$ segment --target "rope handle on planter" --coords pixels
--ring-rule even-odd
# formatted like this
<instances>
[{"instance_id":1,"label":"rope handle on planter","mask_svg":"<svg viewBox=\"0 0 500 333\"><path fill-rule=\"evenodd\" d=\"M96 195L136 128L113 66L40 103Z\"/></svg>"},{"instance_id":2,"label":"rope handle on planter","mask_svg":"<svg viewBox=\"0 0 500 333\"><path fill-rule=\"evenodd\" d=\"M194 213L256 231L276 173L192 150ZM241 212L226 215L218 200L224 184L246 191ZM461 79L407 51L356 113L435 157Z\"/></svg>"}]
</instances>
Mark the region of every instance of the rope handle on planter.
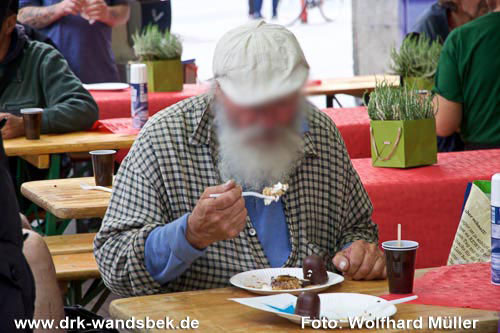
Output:
<instances>
[{"instance_id":1,"label":"rope handle on planter","mask_svg":"<svg viewBox=\"0 0 500 333\"><path fill-rule=\"evenodd\" d=\"M373 146L377 159L377 160L386 161L390 160L392 156L395 152L400 141L402 133L402 128L400 127L399 126L398 131L396 139L388 156L384 158L381 158L377 148L373 132L373 127L370 126L370 132L371 142Z\"/></svg>"}]
</instances>

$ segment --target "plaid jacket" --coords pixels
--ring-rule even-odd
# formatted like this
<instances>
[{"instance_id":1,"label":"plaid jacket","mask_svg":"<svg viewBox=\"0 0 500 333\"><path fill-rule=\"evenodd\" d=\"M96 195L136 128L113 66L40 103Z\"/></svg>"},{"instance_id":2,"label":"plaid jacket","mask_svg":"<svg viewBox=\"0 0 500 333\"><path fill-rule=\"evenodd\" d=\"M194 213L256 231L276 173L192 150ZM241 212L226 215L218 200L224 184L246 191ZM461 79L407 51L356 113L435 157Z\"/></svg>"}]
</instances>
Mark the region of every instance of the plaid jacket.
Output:
<instances>
[{"instance_id":1,"label":"plaid jacket","mask_svg":"<svg viewBox=\"0 0 500 333\"><path fill-rule=\"evenodd\" d=\"M183 101L160 112L149 120L139 135L131 150L118 171L110 204L94 244L97 262L105 284L116 294L127 296L211 288L227 286L232 275L247 270L270 267L269 263L248 218L246 227L237 238L212 244L203 256L194 261L188 270L174 280L162 285L155 281L146 269L144 255L146 238L153 229L192 211L204 189L222 183L217 169L218 149L212 114L209 109L209 96L201 95ZM375 243L379 240L377 226L371 221L372 205L351 163L342 139L333 122L323 113L310 104L306 112L309 129L303 136L305 154L289 183L289 190L282 198L291 241L291 254L284 266L300 267L303 259L314 252L328 259L328 270L334 270L330 260L346 243L361 239Z\"/></svg>"}]
</instances>

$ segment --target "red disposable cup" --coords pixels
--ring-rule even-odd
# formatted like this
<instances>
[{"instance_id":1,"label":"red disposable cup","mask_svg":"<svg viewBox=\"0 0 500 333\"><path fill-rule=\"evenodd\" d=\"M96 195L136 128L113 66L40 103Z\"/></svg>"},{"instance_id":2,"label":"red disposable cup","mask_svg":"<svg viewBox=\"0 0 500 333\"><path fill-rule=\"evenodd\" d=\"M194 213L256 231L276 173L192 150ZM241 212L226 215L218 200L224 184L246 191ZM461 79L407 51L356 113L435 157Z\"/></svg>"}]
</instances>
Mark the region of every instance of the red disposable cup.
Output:
<instances>
[{"instance_id":1,"label":"red disposable cup","mask_svg":"<svg viewBox=\"0 0 500 333\"><path fill-rule=\"evenodd\" d=\"M413 292L413 286L415 269L416 253L419 245L416 241L403 240L399 241L396 240L384 242L382 245L386 256L387 274L389 285L389 292L392 294L409 294Z\"/></svg>"}]
</instances>

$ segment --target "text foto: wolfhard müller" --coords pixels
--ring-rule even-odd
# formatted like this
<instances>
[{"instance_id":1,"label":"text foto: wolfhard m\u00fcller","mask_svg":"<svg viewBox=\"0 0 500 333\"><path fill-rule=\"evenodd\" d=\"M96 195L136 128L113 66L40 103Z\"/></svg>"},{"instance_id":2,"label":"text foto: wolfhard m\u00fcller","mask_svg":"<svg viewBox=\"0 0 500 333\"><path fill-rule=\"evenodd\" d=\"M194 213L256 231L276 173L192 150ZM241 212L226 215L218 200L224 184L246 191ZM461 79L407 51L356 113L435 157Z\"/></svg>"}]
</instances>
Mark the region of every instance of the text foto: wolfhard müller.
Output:
<instances>
[{"instance_id":1,"label":"text foto: wolfhard m\u00fcller","mask_svg":"<svg viewBox=\"0 0 500 333\"><path fill-rule=\"evenodd\" d=\"M466 329L477 329L478 320L463 319L459 316L431 316L426 318L420 317L416 319L402 319L382 318L371 320L357 317L348 319L348 323L342 323L338 321L323 319L312 320L304 317L302 319L302 327L310 326L315 329L326 329L348 327L352 329L358 329L362 328L371 329L423 329L424 327L430 329L455 330ZM427 326L424 326L424 322L427 322Z\"/></svg>"}]
</instances>

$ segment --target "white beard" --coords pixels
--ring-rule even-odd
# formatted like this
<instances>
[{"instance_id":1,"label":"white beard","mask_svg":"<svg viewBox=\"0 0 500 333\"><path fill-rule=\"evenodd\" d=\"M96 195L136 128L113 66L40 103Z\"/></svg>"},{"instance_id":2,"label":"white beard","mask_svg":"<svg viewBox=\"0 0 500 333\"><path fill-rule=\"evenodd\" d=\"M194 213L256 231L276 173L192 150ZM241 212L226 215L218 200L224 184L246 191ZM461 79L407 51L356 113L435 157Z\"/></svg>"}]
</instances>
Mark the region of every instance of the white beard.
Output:
<instances>
[{"instance_id":1,"label":"white beard","mask_svg":"<svg viewBox=\"0 0 500 333\"><path fill-rule=\"evenodd\" d=\"M295 171L298 161L303 157L303 142L300 132L300 124L298 120L292 127L279 129L279 140L272 145L264 144L247 144L249 138L258 137L263 130L259 127L240 129L234 128L227 119L225 110L219 103L215 102L211 106L215 114L219 145L219 153L218 168L223 181L233 180L246 190L261 191L264 187L273 185L279 182L287 183L291 174Z\"/></svg>"}]
</instances>

